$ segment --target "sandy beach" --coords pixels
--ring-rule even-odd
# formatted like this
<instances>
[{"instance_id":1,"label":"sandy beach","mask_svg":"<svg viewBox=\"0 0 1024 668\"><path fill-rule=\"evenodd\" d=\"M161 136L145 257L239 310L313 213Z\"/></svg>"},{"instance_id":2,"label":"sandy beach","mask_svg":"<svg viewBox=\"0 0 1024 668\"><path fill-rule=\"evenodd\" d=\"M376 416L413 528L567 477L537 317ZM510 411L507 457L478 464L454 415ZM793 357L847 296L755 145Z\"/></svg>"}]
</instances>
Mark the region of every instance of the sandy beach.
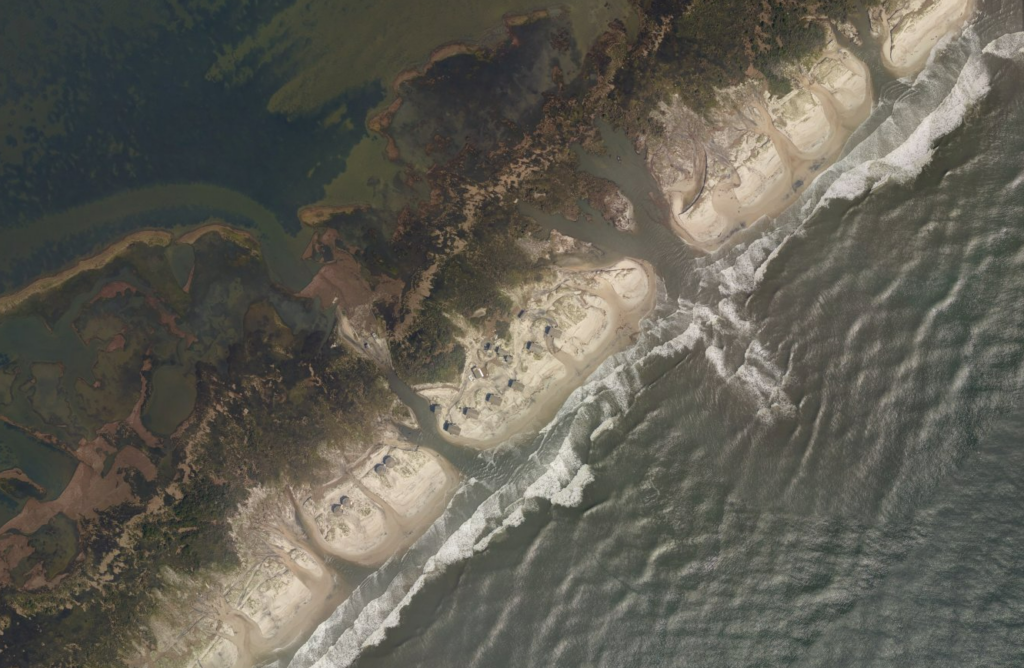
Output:
<instances>
[{"instance_id":1,"label":"sandy beach","mask_svg":"<svg viewBox=\"0 0 1024 668\"><path fill-rule=\"evenodd\" d=\"M262 660L299 643L351 593L351 586L331 563L346 562L374 568L411 545L442 514L461 480L457 471L442 457L432 450L414 448L389 427L382 430L381 444L349 467L339 462L339 477L316 488L275 490L255 489L232 522L233 533L242 564L231 572L196 582L172 573L167 576L175 594L148 623L157 639L157 648L140 649L135 666L202 666L206 668L251 668Z\"/></svg>"},{"instance_id":2,"label":"sandy beach","mask_svg":"<svg viewBox=\"0 0 1024 668\"><path fill-rule=\"evenodd\" d=\"M453 494L460 480L458 472L438 454L425 448L414 449L390 445L373 451L358 467L297 500L297 513L303 528L323 553L348 562L368 566L379 565L400 550L409 546L441 513Z\"/></svg>"},{"instance_id":3,"label":"sandy beach","mask_svg":"<svg viewBox=\"0 0 1024 668\"><path fill-rule=\"evenodd\" d=\"M848 51L840 48L834 40L810 67L792 70L793 91L781 98L770 98L757 79L720 92L721 105L710 126L687 109L678 98L661 108L661 117L667 128L666 139L651 146L649 164L671 206L671 227L688 243L711 252L737 231L749 227L765 216L774 216L787 208L820 171L835 160L852 131L869 115L871 106L870 74L865 65Z\"/></svg>"},{"instance_id":4,"label":"sandy beach","mask_svg":"<svg viewBox=\"0 0 1024 668\"><path fill-rule=\"evenodd\" d=\"M660 119L666 128L665 138L651 141L648 164L671 208L671 228L688 243L708 252L716 250L735 233L784 211L820 172L836 160L850 135L869 116L872 107L871 80L867 66L830 36L825 49L813 62L790 66L786 72L793 91L780 98L770 97L757 77L737 87L719 91L719 106L709 119L700 119L677 98L660 109ZM944 36L961 28L973 9L973 0L914 0L908 3L888 2L871 11L873 31L882 46L883 65L899 77L920 71L933 47Z\"/></svg>"},{"instance_id":5,"label":"sandy beach","mask_svg":"<svg viewBox=\"0 0 1024 668\"><path fill-rule=\"evenodd\" d=\"M568 396L608 357L623 348L638 334L640 320L652 309L656 278L648 264L627 258L609 266L558 268L552 280L520 287L512 295L517 306L507 337L493 340L474 330L462 342L469 352L460 383L424 385L414 388L433 404L440 433L452 443L479 448L493 447L512 435L539 429L552 418Z\"/></svg>"},{"instance_id":6,"label":"sandy beach","mask_svg":"<svg viewBox=\"0 0 1024 668\"><path fill-rule=\"evenodd\" d=\"M886 2L871 13L873 31L880 37L882 62L890 72L899 77L913 75L922 68L935 45L945 36L961 28L974 10L974 0L912 0L898 3Z\"/></svg>"}]
</instances>

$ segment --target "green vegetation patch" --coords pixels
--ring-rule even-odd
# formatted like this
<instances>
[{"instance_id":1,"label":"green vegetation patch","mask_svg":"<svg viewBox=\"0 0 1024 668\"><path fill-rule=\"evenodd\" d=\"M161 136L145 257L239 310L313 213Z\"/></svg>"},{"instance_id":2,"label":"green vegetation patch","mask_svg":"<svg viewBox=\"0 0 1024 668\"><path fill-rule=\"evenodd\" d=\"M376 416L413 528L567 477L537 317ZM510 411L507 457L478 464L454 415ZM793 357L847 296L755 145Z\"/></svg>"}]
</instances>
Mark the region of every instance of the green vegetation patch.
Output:
<instances>
[{"instance_id":1,"label":"green vegetation patch","mask_svg":"<svg viewBox=\"0 0 1024 668\"><path fill-rule=\"evenodd\" d=\"M625 110L630 123L646 123L647 116L661 102L677 92L687 105L702 114L715 106L716 89L738 84L746 79L750 68L754 68L764 76L772 95L785 95L789 84L777 71L781 63L800 59L824 46L825 32L820 20L842 21L853 10L865 4L856 0L767 0L760 2L745 0L646 0L641 6L655 21L667 16L672 24L652 59L631 59L617 72L615 97Z\"/></svg>"},{"instance_id":2,"label":"green vegetation patch","mask_svg":"<svg viewBox=\"0 0 1024 668\"><path fill-rule=\"evenodd\" d=\"M513 305L502 289L516 285L529 275L535 264L516 243L527 231L526 222L512 209L505 209L495 204L481 206L480 221L472 228L466 251L455 256L444 265L438 274L431 298L435 299L446 308L468 319L481 308L496 314L510 311Z\"/></svg>"},{"instance_id":3,"label":"green vegetation patch","mask_svg":"<svg viewBox=\"0 0 1024 668\"><path fill-rule=\"evenodd\" d=\"M392 345L392 358L396 372L409 383L452 382L458 378L465 364L466 351L455 339L458 330L444 314L436 301L428 299L425 304L412 329L405 337Z\"/></svg>"}]
</instances>

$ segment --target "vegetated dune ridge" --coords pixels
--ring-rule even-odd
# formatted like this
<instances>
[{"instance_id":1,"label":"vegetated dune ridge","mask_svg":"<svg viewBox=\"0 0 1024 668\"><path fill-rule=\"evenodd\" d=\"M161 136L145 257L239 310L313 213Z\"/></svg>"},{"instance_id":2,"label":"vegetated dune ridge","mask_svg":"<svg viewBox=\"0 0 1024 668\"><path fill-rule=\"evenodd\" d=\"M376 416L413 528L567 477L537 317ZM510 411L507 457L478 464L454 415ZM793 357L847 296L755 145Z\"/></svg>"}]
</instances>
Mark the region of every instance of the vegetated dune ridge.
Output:
<instances>
[{"instance_id":1,"label":"vegetated dune ridge","mask_svg":"<svg viewBox=\"0 0 1024 668\"><path fill-rule=\"evenodd\" d=\"M157 639L155 648L139 648L137 665L189 666L200 660L205 668L247 668L302 641L351 592L338 563L374 568L409 547L442 514L462 480L458 471L437 452L405 442L392 422L381 425L367 454L351 466L337 459L338 475L317 487L254 490L231 524L241 564L228 572L197 578L175 577L167 602L149 623ZM516 356L514 365L499 359L493 345L483 353L484 336L467 326L463 344L493 370L482 383L472 371L477 362L467 362L468 383L459 396L482 401L489 382L506 384L510 373L524 385L507 396L505 407L488 404L486 416L475 425L466 423L466 437L446 436L452 442L481 448L496 445L515 433L541 427L573 390L610 355L628 345L654 301L656 278L650 265L630 258L603 265L581 260L576 252L587 245L557 234L547 245L563 267L550 269L543 280L524 283L510 295L524 313L511 324L504 346L509 350L535 337L537 346ZM383 363L376 349L365 350L358 342L369 337L361 320L350 320L338 302L340 340ZM425 396L448 396L450 385L419 388Z\"/></svg>"},{"instance_id":2,"label":"vegetated dune ridge","mask_svg":"<svg viewBox=\"0 0 1024 668\"><path fill-rule=\"evenodd\" d=\"M870 71L850 50L842 47L831 28L827 46L814 60L785 65L783 74L793 89L783 97L770 97L759 72L751 72L752 78L741 85L718 91L718 106L707 119L697 116L676 97L656 112L666 130L663 137L649 139L649 166L671 208L671 228L689 244L710 252L717 249L737 232L784 211L821 171L837 159L848 137L869 115L873 104ZM871 11L873 36L878 42L884 66L895 76L908 76L920 71L932 49L944 36L960 28L971 14L974 0L912 0L908 2L887 2ZM844 33L853 27L840 26Z\"/></svg>"}]
</instances>

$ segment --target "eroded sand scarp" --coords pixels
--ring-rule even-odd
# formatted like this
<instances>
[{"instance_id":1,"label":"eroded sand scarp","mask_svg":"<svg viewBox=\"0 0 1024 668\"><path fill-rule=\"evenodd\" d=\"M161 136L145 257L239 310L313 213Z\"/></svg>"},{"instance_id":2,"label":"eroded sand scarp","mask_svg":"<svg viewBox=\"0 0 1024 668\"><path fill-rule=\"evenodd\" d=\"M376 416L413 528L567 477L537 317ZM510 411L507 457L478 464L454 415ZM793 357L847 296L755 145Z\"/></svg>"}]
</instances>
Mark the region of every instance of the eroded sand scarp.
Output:
<instances>
[{"instance_id":1,"label":"eroded sand scarp","mask_svg":"<svg viewBox=\"0 0 1024 668\"><path fill-rule=\"evenodd\" d=\"M469 352L460 384L421 385L416 389L431 402L442 434L453 443L488 448L515 434L543 426L572 390L579 386L600 363L631 340L639 330L640 320L650 311L655 293L655 279L651 268L638 260L626 259L609 266L554 270L550 279L518 288L512 294L516 309L511 315L509 334L501 338L488 337L467 325L463 344Z\"/></svg>"}]
</instances>

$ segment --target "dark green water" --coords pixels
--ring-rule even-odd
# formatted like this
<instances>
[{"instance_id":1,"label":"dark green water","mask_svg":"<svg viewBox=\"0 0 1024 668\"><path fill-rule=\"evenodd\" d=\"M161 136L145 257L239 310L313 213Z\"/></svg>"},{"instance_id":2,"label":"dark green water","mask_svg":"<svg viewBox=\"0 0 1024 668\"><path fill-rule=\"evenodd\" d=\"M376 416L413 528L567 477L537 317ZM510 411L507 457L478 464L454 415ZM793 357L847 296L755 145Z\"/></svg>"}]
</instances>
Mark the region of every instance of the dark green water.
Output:
<instances>
[{"instance_id":1,"label":"dark green water","mask_svg":"<svg viewBox=\"0 0 1024 668\"><path fill-rule=\"evenodd\" d=\"M916 82L887 83L872 119L855 138L856 148L812 185L795 209L715 257L697 258L664 234L644 200L646 176L630 173L615 178L640 211L641 236L613 241L604 227L590 236L655 261L667 285L638 345L604 365L535 442L484 456L448 512L410 553L366 581L292 660L291 666L386 668L401 666L1018 666L1024 664L1024 168L1024 36L1020 5L982 2L982 19L940 53ZM613 163L596 159L585 167L599 173Z\"/></svg>"},{"instance_id":2,"label":"dark green water","mask_svg":"<svg viewBox=\"0 0 1024 668\"><path fill-rule=\"evenodd\" d=\"M45 443L35 440L2 422L0 426L0 470L19 468L34 482L45 490L37 496L40 501L50 501L56 499L71 480L78 462L73 457L62 451ZM25 488L25 495L0 495L0 524L5 523L16 516L31 495L30 490Z\"/></svg>"}]
</instances>

